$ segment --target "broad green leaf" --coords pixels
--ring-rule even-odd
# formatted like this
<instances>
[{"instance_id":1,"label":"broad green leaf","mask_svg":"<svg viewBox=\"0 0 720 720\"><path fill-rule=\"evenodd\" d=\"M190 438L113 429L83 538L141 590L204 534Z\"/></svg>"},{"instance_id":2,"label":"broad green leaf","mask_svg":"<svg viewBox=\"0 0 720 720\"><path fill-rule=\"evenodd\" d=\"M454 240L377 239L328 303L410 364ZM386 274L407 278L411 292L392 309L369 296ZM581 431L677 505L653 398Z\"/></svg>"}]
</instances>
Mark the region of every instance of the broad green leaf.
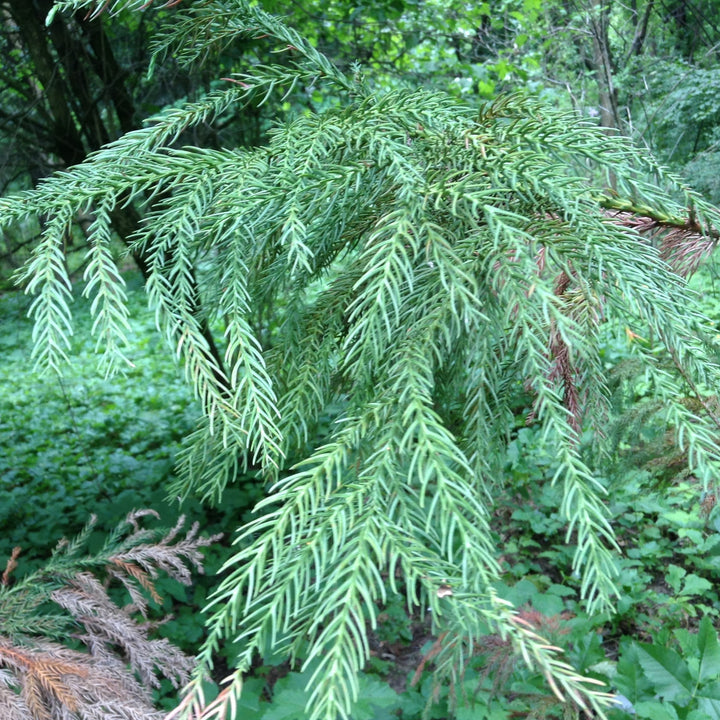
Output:
<instances>
[{"instance_id":1,"label":"broad green leaf","mask_svg":"<svg viewBox=\"0 0 720 720\"><path fill-rule=\"evenodd\" d=\"M697 526L699 522L696 516L692 513L677 509L675 510L666 510L662 518L662 523L682 527L690 527Z\"/></svg>"},{"instance_id":2,"label":"broad green leaf","mask_svg":"<svg viewBox=\"0 0 720 720\"><path fill-rule=\"evenodd\" d=\"M700 709L691 710L684 720L709 720L709 716L704 710Z\"/></svg>"},{"instance_id":3,"label":"broad green leaf","mask_svg":"<svg viewBox=\"0 0 720 720\"><path fill-rule=\"evenodd\" d=\"M705 538L701 544L697 547L698 552L706 553L710 553L712 550L717 548L718 544L720 544L720 534L712 534Z\"/></svg>"},{"instance_id":4,"label":"broad green leaf","mask_svg":"<svg viewBox=\"0 0 720 720\"><path fill-rule=\"evenodd\" d=\"M514 606L519 607L529 602L534 601L538 594L538 590L534 583L527 579L523 579L507 590L507 594L502 597L511 602Z\"/></svg>"},{"instance_id":5,"label":"broad green leaf","mask_svg":"<svg viewBox=\"0 0 720 720\"><path fill-rule=\"evenodd\" d=\"M637 645L633 644L623 653L616 667L616 672L613 678L613 684L619 692L626 696L630 701L634 703L642 697L647 697L647 692L649 689L649 682L640 665L638 658L638 649Z\"/></svg>"},{"instance_id":6,"label":"broad green leaf","mask_svg":"<svg viewBox=\"0 0 720 720\"><path fill-rule=\"evenodd\" d=\"M708 698L702 695L697 697L698 705L698 718L703 718L703 720L720 720L720 697L716 698Z\"/></svg>"},{"instance_id":7,"label":"broad green leaf","mask_svg":"<svg viewBox=\"0 0 720 720\"><path fill-rule=\"evenodd\" d=\"M709 720L720 720L720 682L715 681L701 688L697 697L698 709L704 714L703 717Z\"/></svg>"},{"instance_id":8,"label":"broad green leaf","mask_svg":"<svg viewBox=\"0 0 720 720\"><path fill-rule=\"evenodd\" d=\"M679 652L688 661L692 658L698 656L698 634L699 633L682 628L673 631L673 635L679 646Z\"/></svg>"},{"instance_id":9,"label":"broad green leaf","mask_svg":"<svg viewBox=\"0 0 720 720\"><path fill-rule=\"evenodd\" d=\"M306 713L305 709L308 699L308 693L304 690L308 679L306 674L291 673L276 683L272 703L262 716L263 720L304 720Z\"/></svg>"},{"instance_id":10,"label":"broad green leaf","mask_svg":"<svg viewBox=\"0 0 720 720\"><path fill-rule=\"evenodd\" d=\"M550 617L561 614L565 609L565 605L562 599L557 596L544 593L532 596L532 604L534 608L546 616Z\"/></svg>"},{"instance_id":11,"label":"broad green leaf","mask_svg":"<svg viewBox=\"0 0 720 720\"><path fill-rule=\"evenodd\" d=\"M706 616L701 620L697 636L697 642L700 659L698 678L699 682L702 683L712 678L717 678L720 673L720 645L716 631L710 619Z\"/></svg>"},{"instance_id":12,"label":"broad green leaf","mask_svg":"<svg viewBox=\"0 0 720 720\"><path fill-rule=\"evenodd\" d=\"M580 672L584 672L592 665L594 669L604 660L605 654L601 646L601 638L597 633L593 632L580 638L575 644L571 657L572 663ZM615 665L611 663L611 671L615 672ZM599 673L603 670L595 670Z\"/></svg>"},{"instance_id":13,"label":"broad green leaf","mask_svg":"<svg viewBox=\"0 0 720 720\"><path fill-rule=\"evenodd\" d=\"M262 716L262 720L304 720L307 716L306 706L311 693L305 688L311 674L307 671L302 673L291 673L277 682L272 703ZM352 720L374 720L391 716L401 704L401 697L386 683L374 677L362 674L359 677L359 697L352 710Z\"/></svg>"},{"instance_id":14,"label":"broad green leaf","mask_svg":"<svg viewBox=\"0 0 720 720\"><path fill-rule=\"evenodd\" d=\"M609 660L604 660L588 667L587 669L591 672L603 675L612 680L617 674L617 662Z\"/></svg>"},{"instance_id":15,"label":"broad green leaf","mask_svg":"<svg viewBox=\"0 0 720 720\"><path fill-rule=\"evenodd\" d=\"M489 720L495 716L489 714L489 709L485 706L476 705L469 705L458 708L455 715L455 720ZM508 715L504 713L497 716L498 720L504 720Z\"/></svg>"},{"instance_id":16,"label":"broad green leaf","mask_svg":"<svg viewBox=\"0 0 720 720\"><path fill-rule=\"evenodd\" d=\"M265 681L258 678L248 678L243 681L243 691L237 702L238 711L238 716L243 718L243 720L260 720L263 716L263 710L267 705L261 706L259 701L265 685Z\"/></svg>"},{"instance_id":17,"label":"broad green leaf","mask_svg":"<svg viewBox=\"0 0 720 720\"><path fill-rule=\"evenodd\" d=\"M670 649L648 644L640 644L637 651L639 662L647 677L651 682L658 696L666 700L682 702L693 693L695 685L687 665L677 653Z\"/></svg>"},{"instance_id":18,"label":"broad green leaf","mask_svg":"<svg viewBox=\"0 0 720 720\"><path fill-rule=\"evenodd\" d=\"M703 532L695 528L685 529L683 528L678 531L678 538L686 538L693 544L688 544L688 547L684 549L694 552L698 549L703 546L704 542Z\"/></svg>"},{"instance_id":19,"label":"broad green leaf","mask_svg":"<svg viewBox=\"0 0 720 720\"><path fill-rule=\"evenodd\" d=\"M576 596L576 589L564 585L553 583L548 587L546 592L549 594L556 595L561 597Z\"/></svg>"},{"instance_id":20,"label":"broad green leaf","mask_svg":"<svg viewBox=\"0 0 720 720\"><path fill-rule=\"evenodd\" d=\"M666 581L675 592L680 592L681 583L686 574L686 570L675 564L669 564L666 576Z\"/></svg>"},{"instance_id":21,"label":"broad green leaf","mask_svg":"<svg viewBox=\"0 0 720 720\"><path fill-rule=\"evenodd\" d=\"M637 718L646 718L649 720L679 720L678 713L674 706L660 701L645 701L634 705Z\"/></svg>"},{"instance_id":22,"label":"broad green leaf","mask_svg":"<svg viewBox=\"0 0 720 720\"><path fill-rule=\"evenodd\" d=\"M680 594L684 596L688 596L701 595L707 591L712 589L713 585L709 581L694 574L689 574L686 578Z\"/></svg>"},{"instance_id":23,"label":"broad green leaf","mask_svg":"<svg viewBox=\"0 0 720 720\"><path fill-rule=\"evenodd\" d=\"M401 704L400 696L386 683L374 677L360 674L359 681L360 690L357 702L353 705L352 720L379 720L383 718L391 717Z\"/></svg>"}]
</instances>

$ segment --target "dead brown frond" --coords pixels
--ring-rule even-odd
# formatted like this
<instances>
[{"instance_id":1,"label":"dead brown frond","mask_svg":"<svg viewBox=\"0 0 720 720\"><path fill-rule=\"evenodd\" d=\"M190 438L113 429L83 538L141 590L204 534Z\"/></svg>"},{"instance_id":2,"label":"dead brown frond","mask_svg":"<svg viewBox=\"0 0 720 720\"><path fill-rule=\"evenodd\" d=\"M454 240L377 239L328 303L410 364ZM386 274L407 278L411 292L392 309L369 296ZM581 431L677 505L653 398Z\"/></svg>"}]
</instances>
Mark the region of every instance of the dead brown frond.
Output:
<instances>
[{"instance_id":1,"label":"dead brown frond","mask_svg":"<svg viewBox=\"0 0 720 720\"><path fill-rule=\"evenodd\" d=\"M581 433L582 415L578 388L580 384L577 380L577 372L570 355L570 348L557 331L553 329L550 335L550 354L553 363L549 380L560 382L563 388L563 403L568 412L569 425L578 437ZM563 270L556 279L555 286L555 296L563 297L572 284L572 278Z\"/></svg>"},{"instance_id":2,"label":"dead brown frond","mask_svg":"<svg viewBox=\"0 0 720 720\"><path fill-rule=\"evenodd\" d=\"M587 373L581 358L571 352L571 348L553 322L549 329L547 356L551 364L546 378L561 390L569 426L577 439L581 435L583 422L589 411L588 402L588 392L586 386ZM554 294L563 302L563 313L591 333L599 326L603 318L601 301L586 288L579 287L574 272L571 270L558 272L554 280ZM548 266L546 249L542 247L538 252L536 258L539 273L544 272ZM596 421L609 410L605 407L600 407L596 404L591 410ZM529 425L537 420L537 408L535 403L528 414L525 422ZM526 384L526 389L533 394L532 386Z\"/></svg>"},{"instance_id":3,"label":"dead brown frond","mask_svg":"<svg viewBox=\"0 0 720 720\"><path fill-rule=\"evenodd\" d=\"M53 643L41 643L32 648L15 646L6 638L0 638L0 717L7 720L157 720L162 715L153 708L150 695L117 658L109 657L98 660L84 653Z\"/></svg>"},{"instance_id":4,"label":"dead brown frond","mask_svg":"<svg viewBox=\"0 0 720 720\"><path fill-rule=\"evenodd\" d=\"M202 550L217 538L198 537L196 525L181 537L182 519L163 537L156 541L157 532L141 527L139 519L158 515L152 511L131 512L122 527L112 534L105 549L96 555L84 555L92 523L74 540L59 543L51 560L40 570L13 583L9 582L19 550L14 551L0 582L0 720L158 720L164 715L153 707L151 689L160 687L160 677L168 678L176 688L188 682L195 663L167 640L151 638L150 632L158 623L147 622L148 600L163 603L154 581L162 571L185 585L191 584L191 571L202 571ZM129 592L131 603L121 607L115 602L111 583L116 580ZM57 611L49 609L54 602Z\"/></svg>"},{"instance_id":5,"label":"dead brown frond","mask_svg":"<svg viewBox=\"0 0 720 720\"><path fill-rule=\"evenodd\" d=\"M65 682L65 677L74 676L87 679L87 672L81 664L64 659L58 655L35 648L27 649L14 646L6 639L0 637L0 663L5 668L13 670L22 677L21 694L33 718L50 718L53 705L59 704L64 706L74 713L77 709L77 700Z\"/></svg>"},{"instance_id":6,"label":"dead brown frond","mask_svg":"<svg viewBox=\"0 0 720 720\"><path fill-rule=\"evenodd\" d=\"M158 569L185 586L192 583L192 571L203 573L201 548L209 546L222 536L216 535L205 538L197 536L198 524L194 523L183 539L173 543L184 524L185 517L181 516L176 524L160 542L136 544L129 549L110 557L109 561L117 568L131 566L142 568L148 578L156 578ZM144 531L139 529L128 540L132 540ZM128 522L132 523L131 516L128 516Z\"/></svg>"},{"instance_id":7,"label":"dead brown frond","mask_svg":"<svg viewBox=\"0 0 720 720\"><path fill-rule=\"evenodd\" d=\"M705 259L709 257L718 244L718 233L704 232L691 213L685 223L680 223L624 211L608 211L607 216L612 222L634 230L659 249L661 257L682 277L689 277L695 272Z\"/></svg>"},{"instance_id":8,"label":"dead brown frond","mask_svg":"<svg viewBox=\"0 0 720 720\"><path fill-rule=\"evenodd\" d=\"M78 636L94 656L102 657L118 652L147 687L159 687L158 672L169 679L176 688L188 681L193 662L165 639L149 639L147 626L138 623L124 610L119 608L110 600L104 587L91 574L79 573L63 587L53 592L52 599L71 614L84 628L85 634Z\"/></svg>"},{"instance_id":9,"label":"dead brown frond","mask_svg":"<svg viewBox=\"0 0 720 720\"><path fill-rule=\"evenodd\" d=\"M411 686L417 685L427 664L436 658L442 650L444 646L444 640L448 633L443 633L438 638L431 646L427 653L423 657L410 682Z\"/></svg>"},{"instance_id":10,"label":"dead brown frond","mask_svg":"<svg viewBox=\"0 0 720 720\"><path fill-rule=\"evenodd\" d=\"M22 696L18 691L16 678L13 674L5 669L0 668L0 716L5 720L26 720L31 717L29 709Z\"/></svg>"},{"instance_id":11,"label":"dead brown frond","mask_svg":"<svg viewBox=\"0 0 720 720\"><path fill-rule=\"evenodd\" d=\"M508 688L513 673L522 662L515 649L511 640L496 634L490 634L476 639L472 646L467 649L469 656L481 659L482 667L477 686L478 691L487 680L491 680L490 694L494 696ZM562 623L571 617L565 613L550 617L530 607L519 608L512 621L530 630L549 649L560 650L556 645L558 638L569 631ZM448 640L449 633L443 633L431 646L419 664L411 681L411 685L415 685L419 682L426 667L458 642L458 637ZM456 702L458 691L467 694L463 687L468 664L466 663L454 668L446 679L449 683L449 696L451 703ZM567 699L559 691L550 678L549 683L554 691L553 695L549 695L542 701L556 706L558 701L583 708L582 698L578 696ZM435 687L434 692L439 691L439 687Z\"/></svg>"},{"instance_id":12,"label":"dead brown frond","mask_svg":"<svg viewBox=\"0 0 720 720\"><path fill-rule=\"evenodd\" d=\"M127 562L119 557L110 558L111 565L108 571L112 576L120 580L126 588L133 599L134 603L140 612L145 616L147 605L141 592L138 592L135 584L127 581L129 577L135 579L143 589L145 589L156 603L160 604L163 600L158 593L148 572L135 564Z\"/></svg>"},{"instance_id":13,"label":"dead brown frond","mask_svg":"<svg viewBox=\"0 0 720 720\"><path fill-rule=\"evenodd\" d=\"M212 701L207 702L201 681L194 681L192 691L187 692L191 688L186 688L186 693L182 701L170 712L165 716L164 720L227 720L231 718L240 718L237 713L238 708L237 701L241 694L243 683L243 674L238 671L221 682L225 686Z\"/></svg>"},{"instance_id":14,"label":"dead brown frond","mask_svg":"<svg viewBox=\"0 0 720 720\"><path fill-rule=\"evenodd\" d=\"M10 576L17 567L17 559L21 551L21 547L14 547L8 560L0 582L4 587L10 584Z\"/></svg>"}]
</instances>

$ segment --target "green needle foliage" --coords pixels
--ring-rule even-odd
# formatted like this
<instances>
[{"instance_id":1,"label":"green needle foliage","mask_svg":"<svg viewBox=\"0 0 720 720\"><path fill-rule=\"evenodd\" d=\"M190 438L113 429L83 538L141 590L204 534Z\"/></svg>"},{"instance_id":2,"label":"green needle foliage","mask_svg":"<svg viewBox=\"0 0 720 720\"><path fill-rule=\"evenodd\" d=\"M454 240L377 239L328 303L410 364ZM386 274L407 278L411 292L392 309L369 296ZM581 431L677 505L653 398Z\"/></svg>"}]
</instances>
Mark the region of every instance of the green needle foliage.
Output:
<instances>
[{"instance_id":1,"label":"green needle foliage","mask_svg":"<svg viewBox=\"0 0 720 720\"><path fill-rule=\"evenodd\" d=\"M707 487L720 469L715 417L694 414L681 398L719 383L715 352L681 277L662 257L691 268L714 247L720 215L642 152L586 123L521 97L503 98L477 111L441 94L421 91L382 94L338 70L291 29L245 0L209 1L182 13L158 48L194 62L209 46L239 37L279 41L285 62L226 80L226 86L197 102L170 108L76 166L47 180L32 192L0 200L0 224L6 226L37 214L45 218L43 235L21 279L33 295L37 362L55 371L66 361L71 326L70 282L63 258L63 237L77 212L93 212L85 290L94 300L95 329L107 372L120 368L126 357L124 291L110 251L109 212L130 197L148 209L134 246L148 258L147 291L160 328L183 365L205 413L182 458L180 492L218 501L240 464L257 466L272 485L253 522L239 530L237 549L214 596L199 669L178 714L224 718L256 654L273 648L312 670L307 709L312 720L350 717L359 672L369 656L368 633L388 592L405 592L409 606L430 610L444 649L433 659L438 677L458 678L482 633L497 632L571 704L600 712L606 698L564 662L492 589L500 573L492 525L493 499L503 482L503 463L519 394L531 396L530 416L559 463L552 482L562 487L568 542L575 547L574 569L590 610L613 609L616 546L592 459L604 448L600 431L590 449L581 441L584 430L603 429L611 403L601 351L603 324L615 317L657 339L654 345L636 343L639 362L694 473ZM318 115L308 113L275 128L264 148L215 150L175 146L181 132L225 112L312 84L343 99L341 108ZM220 643L230 638L239 649L234 677L220 697L205 707L201 679ZM316 423L328 411L337 415L330 436L321 448L310 445ZM211 352L202 324L224 331L223 359ZM68 0L56 8L101 10L108 3ZM260 306L271 319L261 329L253 322ZM278 480L288 457L299 457L291 473ZM117 0L111 10L141 4Z\"/></svg>"}]
</instances>

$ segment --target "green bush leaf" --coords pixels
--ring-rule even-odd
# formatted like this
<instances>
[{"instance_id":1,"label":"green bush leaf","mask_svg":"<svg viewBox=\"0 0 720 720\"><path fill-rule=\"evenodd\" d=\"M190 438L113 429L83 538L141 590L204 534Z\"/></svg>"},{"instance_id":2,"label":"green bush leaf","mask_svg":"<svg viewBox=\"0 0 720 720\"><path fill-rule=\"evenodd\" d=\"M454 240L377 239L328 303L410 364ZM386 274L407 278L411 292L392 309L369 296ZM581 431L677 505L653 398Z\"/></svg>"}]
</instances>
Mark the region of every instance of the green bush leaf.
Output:
<instances>
[{"instance_id":1,"label":"green bush leaf","mask_svg":"<svg viewBox=\"0 0 720 720\"><path fill-rule=\"evenodd\" d=\"M681 583L686 574L686 570L677 565L671 564L668 567L668 571L666 575L666 581L675 592L680 592Z\"/></svg>"},{"instance_id":2,"label":"green bush leaf","mask_svg":"<svg viewBox=\"0 0 720 720\"><path fill-rule=\"evenodd\" d=\"M565 605L562 598L548 594L536 594L532 599L532 604L534 608L546 616L550 617L561 614L565 609Z\"/></svg>"},{"instance_id":3,"label":"green bush leaf","mask_svg":"<svg viewBox=\"0 0 720 720\"><path fill-rule=\"evenodd\" d=\"M265 681L258 678L246 678L243 684L243 692L237 702L237 706L239 711L238 716L243 718L243 720L260 720L263 716L263 708L259 701L265 686Z\"/></svg>"},{"instance_id":4,"label":"green bush leaf","mask_svg":"<svg viewBox=\"0 0 720 720\"><path fill-rule=\"evenodd\" d=\"M640 644L637 651L640 664L647 677L652 683L658 696L668 701L678 701L680 705L693 694L695 684L687 665L677 653L670 649L648 644Z\"/></svg>"},{"instance_id":5,"label":"green bush leaf","mask_svg":"<svg viewBox=\"0 0 720 720\"><path fill-rule=\"evenodd\" d=\"M277 682L272 703L262 715L262 720L304 720L307 716L306 707L309 695L306 685L313 673L306 672L302 673L291 673ZM352 720L372 720L388 717L401 705L401 697L386 683L373 676L363 674L359 676L359 697L352 709Z\"/></svg>"},{"instance_id":6,"label":"green bush leaf","mask_svg":"<svg viewBox=\"0 0 720 720\"><path fill-rule=\"evenodd\" d=\"M617 664L616 673L613 679L613 683L619 692L626 696L631 702L635 703L645 694L648 687L648 681L638 660L638 647L632 644L624 653Z\"/></svg>"},{"instance_id":7,"label":"green bush leaf","mask_svg":"<svg viewBox=\"0 0 720 720\"><path fill-rule=\"evenodd\" d=\"M698 718L702 717L705 720L720 720L720 682L715 682L703 688L700 695L697 696L699 714Z\"/></svg>"},{"instance_id":8,"label":"green bush leaf","mask_svg":"<svg viewBox=\"0 0 720 720\"><path fill-rule=\"evenodd\" d=\"M680 594L684 596L688 596L701 595L713 587L709 581L694 574L689 574L686 578Z\"/></svg>"},{"instance_id":9,"label":"green bush leaf","mask_svg":"<svg viewBox=\"0 0 720 720\"><path fill-rule=\"evenodd\" d=\"M353 705L352 716L353 720L372 720L391 717L393 713L401 704L400 696L386 683L375 677L360 674L359 681L360 690L357 702Z\"/></svg>"},{"instance_id":10,"label":"green bush leaf","mask_svg":"<svg viewBox=\"0 0 720 720\"><path fill-rule=\"evenodd\" d=\"M720 645L717 634L709 617L704 617L700 623L697 639L698 648L700 656L700 661L698 675L698 679L700 683L704 682L711 678L717 678L720 673Z\"/></svg>"},{"instance_id":11,"label":"green bush leaf","mask_svg":"<svg viewBox=\"0 0 720 720\"><path fill-rule=\"evenodd\" d=\"M709 717L703 710L697 709L691 711L684 720L708 720Z\"/></svg>"},{"instance_id":12,"label":"green bush leaf","mask_svg":"<svg viewBox=\"0 0 720 720\"><path fill-rule=\"evenodd\" d=\"M647 718L650 720L679 720L678 714L673 706L657 701L648 701L635 704L636 718Z\"/></svg>"},{"instance_id":13,"label":"green bush leaf","mask_svg":"<svg viewBox=\"0 0 720 720\"><path fill-rule=\"evenodd\" d=\"M308 679L307 674L291 673L276 683L272 704L262 716L262 720L302 720L306 717L305 708L308 696L304 688Z\"/></svg>"}]
</instances>

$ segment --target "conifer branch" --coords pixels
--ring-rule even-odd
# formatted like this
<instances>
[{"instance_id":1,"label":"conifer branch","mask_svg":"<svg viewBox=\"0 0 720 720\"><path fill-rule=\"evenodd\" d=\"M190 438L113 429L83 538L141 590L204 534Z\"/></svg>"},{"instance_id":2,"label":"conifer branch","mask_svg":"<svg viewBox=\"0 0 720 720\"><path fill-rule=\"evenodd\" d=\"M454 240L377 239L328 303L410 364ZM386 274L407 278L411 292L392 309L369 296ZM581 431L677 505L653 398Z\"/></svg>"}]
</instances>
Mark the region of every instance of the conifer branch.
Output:
<instances>
[{"instance_id":1,"label":"conifer branch","mask_svg":"<svg viewBox=\"0 0 720 720\"><path fill-rule=\"evenodd\" d=\"M292 30L244 0L214 0L190 11L163 40L157 57L172 49L190 63L221 43L269 34L293 57L287 64L260 66L197 102L169 109L78 165L43 182L35 191L0 200L0 225L47 212L52 218L22 278L35 296L36 358L54 370L67 359L70 288L62 252L64 231L77 208L96 208L86 292L96 297L95 324L111 358L121 359L125 313L122 284L107 253L107 212L130 197L144 198L150 208L134 241L148 259L147 285L158 323L202 405L203 416L181 459L180 493L195 491L216 501L238 470L257 463L273 482L286 457L300 458L289 476L277 481L238 537L237 551L213 597L206 641L186 696L175 716L217 718L231 708L256 651L268 647L319 665L307 710L317 720L349 715L378 602L403 584L409 606L430 607L442 645L435 660L439 676L456 675L488 626L546 679L555 694L601 715L605 697L576 673L493 592L501 573L490 527L491 507L505 481L513 406L520 387L532 394L531 421L542 449L550 453L580 592L590 609L611 609L616 592L613 536L597 469L611 442L597 426L611 406L600 328L619 317L652 333L657 345L637 348L637 360L692 471L708 486L720 468L714 417L688 409L678 389L720 385L716 347L682 280L716 244L720 213L641 151L577 118L515 95L486 104L479 112L439 93L401 91L378 95L348 79ZM274 129L264 147L222 150L173 147L186 127L212 121L236 105L265 102L270 94L313 82L343 97L344 106L317 115L308 113ZM201 683L222 640L240 637L231 683L207 706ZM151 569L118 555L112 565L139 592L152 590ZM208 321L225 329L224 363L210 351L202 330ZM616 183L617 198L588 178L587 167ZM331 427L319 448L312 429L324 416ZM13 596L14 607L34 609L27 588ZM69 0L58 7L100 9L98 1ZM32 702L49 690L38 682L30 685ZM260 329L254 314L259 306L268 312ZM595 429L592 450L578 440ZM90 602L92 587L73 588ZM660 251L646 239L660 232ZM109 631L96 621L89 634ZM138 6L119 0L108 9Z\"/></svg>"}]
</instances>

